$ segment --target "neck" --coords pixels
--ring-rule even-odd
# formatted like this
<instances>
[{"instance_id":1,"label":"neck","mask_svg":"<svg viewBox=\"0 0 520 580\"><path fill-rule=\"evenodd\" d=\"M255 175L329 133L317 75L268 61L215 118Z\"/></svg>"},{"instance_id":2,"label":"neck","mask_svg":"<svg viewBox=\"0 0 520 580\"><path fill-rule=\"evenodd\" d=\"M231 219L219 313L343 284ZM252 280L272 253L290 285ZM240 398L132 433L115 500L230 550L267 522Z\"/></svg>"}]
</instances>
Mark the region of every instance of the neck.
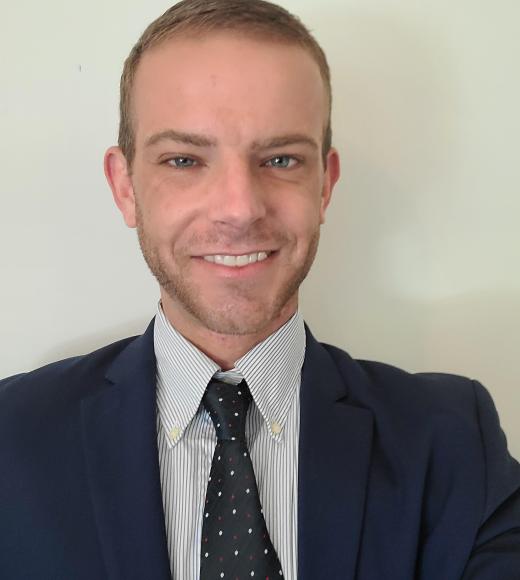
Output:
<instances>
[{"instance_id":1,"label":"neck","mask_svg":"<svg viewBox=\"0 0 520 580\"><path fill-rule=\"evenodd\" d=\"M200 350L220 366L224 371L234 368L235 362L286 323L294 314L297 308L297 299L293 302L286 304L278 316L267 325L249 334L229 334L212 331L200 322L191 317L182 316L169 299L162 296L161 303L165 316L175 329Z\"/></svg>"}]
</instances>

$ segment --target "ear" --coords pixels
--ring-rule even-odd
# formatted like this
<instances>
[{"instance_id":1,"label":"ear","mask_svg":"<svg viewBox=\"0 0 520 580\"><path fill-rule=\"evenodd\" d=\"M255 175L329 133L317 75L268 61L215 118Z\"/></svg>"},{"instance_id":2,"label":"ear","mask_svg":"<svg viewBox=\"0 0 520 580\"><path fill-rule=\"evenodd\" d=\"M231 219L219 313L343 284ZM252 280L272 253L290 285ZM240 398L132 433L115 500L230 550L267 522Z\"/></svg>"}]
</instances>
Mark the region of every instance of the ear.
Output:
<instances>
[{"instance_id":1,"label":"ear","mask_svg":"<svg viewBox=\"0 0 520 580\"><path fill-rule=\"evenodd\" d=\"M120 148L115 146L108 149L104 158L104 170L106 178L112 191L115 202L122 214L127 227L136 228L136 209L134 192L127 161Z\"/></svg>"},{"instance_id":2,"label":"ear","mask_svg":"<svg viewBox=\"0 0 520 580\"><path fill-rule=\"evenodd\" d=\"M332 192L340 176L340 165L339 154L335 148L331 148L327 155L326 165L323 188L321 197L320 216L320 224L325 224L325 218L326 210L331 200Z\"/></svg>"}]
</instances>

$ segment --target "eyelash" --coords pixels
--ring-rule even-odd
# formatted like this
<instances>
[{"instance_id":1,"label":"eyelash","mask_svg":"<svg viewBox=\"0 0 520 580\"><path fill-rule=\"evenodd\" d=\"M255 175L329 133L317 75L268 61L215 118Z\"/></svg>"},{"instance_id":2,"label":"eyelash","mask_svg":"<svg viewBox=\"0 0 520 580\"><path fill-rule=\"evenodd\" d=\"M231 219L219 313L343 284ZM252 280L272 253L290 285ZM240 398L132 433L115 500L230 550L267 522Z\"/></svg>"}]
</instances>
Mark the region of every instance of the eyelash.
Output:
<instances>
[{"instance_id":1,"label":"eyelash","mask_svg":"<svg viewBox=\"0 0 520 580\"><path fill-rule=\"evenodd\" d=\"M200 164L198 160L192 157L180 155L178 156L168 158L161 162L161 163L169 166L175 169L183 170L184 169L190 169ZM261 166L266 166L276 160L289 160L289 163L294 162L292 166L277 166L271 165L272 168L291 169L296 165L300 165L303 163L301 159L291 155L276 155L263 162ZM187 161L192 163L188 165L175 165L179 161Z\"/></svg>"}]
</instances>

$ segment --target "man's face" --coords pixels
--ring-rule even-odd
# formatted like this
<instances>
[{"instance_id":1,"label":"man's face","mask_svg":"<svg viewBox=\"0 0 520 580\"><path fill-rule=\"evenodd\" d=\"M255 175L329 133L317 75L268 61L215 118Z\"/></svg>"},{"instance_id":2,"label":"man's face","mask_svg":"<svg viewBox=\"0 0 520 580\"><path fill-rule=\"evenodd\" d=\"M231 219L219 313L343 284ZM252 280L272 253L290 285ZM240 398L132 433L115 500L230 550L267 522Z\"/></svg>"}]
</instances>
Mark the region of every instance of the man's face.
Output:
<instances>
[{"instance_id":1,"label":"man's face","mask_svg":"<svg viewBox=\"0 0 520 580\"><path fill-rule=\"evenodd\" d=\"M129 227L137 227L143 255L160 284L163 305L171 321L179 327L204 329L224 335L252 335L274 330L296 310L298 287L308 272L316 252L320 228L333 185L338 176L337 154L331 150L324 168L321 148L327 111L327 99L318 66L306 51L296 46L250 39L229 32L202 37L186 37L167 42L145 54L138 68L134 84L133 105L136 152L130 176L114 195Z\"/></svg>"}]
</instances>

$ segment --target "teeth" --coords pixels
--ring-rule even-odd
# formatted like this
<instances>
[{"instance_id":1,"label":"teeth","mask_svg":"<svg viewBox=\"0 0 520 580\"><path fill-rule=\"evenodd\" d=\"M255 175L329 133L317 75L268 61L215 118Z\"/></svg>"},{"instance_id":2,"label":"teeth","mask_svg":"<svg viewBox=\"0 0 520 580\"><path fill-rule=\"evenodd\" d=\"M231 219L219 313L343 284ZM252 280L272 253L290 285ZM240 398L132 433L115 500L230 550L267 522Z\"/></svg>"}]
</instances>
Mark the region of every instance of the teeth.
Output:
<instances>
[{"instance_id":1,"label":"teeth","mask_svg":"<svg viewBox=\"0 0 520 580\"><path fill-rule=\"evenodd\" d=\"M236 265L239 266L244 266L250 263L250 256L246 255L242 255L244 256L238 256L236 259Z\"/></svg>"},{"instance_id":2,"label":"teeth","mask_svg":"<svg viewBox=\"0 0 520 580\"><path fill-rule=\"evenodd\" d=\"M209 262L227 266L230 267L241 267L258 262L264 261L268 257L268 253L262 251L261 252L238 256L226 255L212 255L204 256L204 260Z\"/></svg>"}]
</instances>

